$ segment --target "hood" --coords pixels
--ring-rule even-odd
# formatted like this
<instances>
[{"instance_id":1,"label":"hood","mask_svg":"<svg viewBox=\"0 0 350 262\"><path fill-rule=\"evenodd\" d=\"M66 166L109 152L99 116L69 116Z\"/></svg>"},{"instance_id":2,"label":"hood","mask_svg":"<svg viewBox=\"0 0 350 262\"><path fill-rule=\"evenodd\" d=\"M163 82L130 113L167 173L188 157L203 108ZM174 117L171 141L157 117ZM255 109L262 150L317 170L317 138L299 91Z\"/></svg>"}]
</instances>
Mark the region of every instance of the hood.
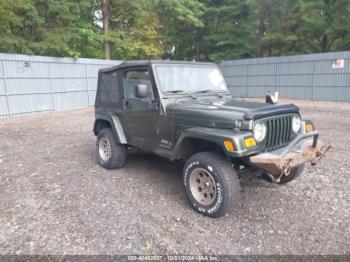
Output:
<instances>
[{"instance_id":1,"label":"hood","mask_svg":"<svg viewBox=\"0 0 350 262\"><path fill-rule=\"evenodd\" d=\"M292 104L284 105L276 105L232 99L199 99L201 100L180 101L180 102L168 104L166 108L166 115L176 124L195 126L223 128L233 128L236 120L242 120L248 122L254 120L271 116L292 113L299 113L299 108Z\"/></svg>"}]
</instances>

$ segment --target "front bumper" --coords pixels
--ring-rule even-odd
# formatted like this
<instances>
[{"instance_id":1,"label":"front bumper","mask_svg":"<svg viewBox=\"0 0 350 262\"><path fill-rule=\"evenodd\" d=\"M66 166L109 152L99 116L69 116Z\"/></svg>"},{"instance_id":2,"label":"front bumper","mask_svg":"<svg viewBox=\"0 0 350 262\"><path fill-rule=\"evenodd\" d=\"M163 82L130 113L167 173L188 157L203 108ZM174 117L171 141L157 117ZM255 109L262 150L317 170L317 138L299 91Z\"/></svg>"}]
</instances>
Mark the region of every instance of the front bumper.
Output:
<instances>
[{"instance_id":1,"label":"front bumper","mask_svg":"<svg viewBox=\"0 0 350 262\"><path fill-rule=\"evenodd\" d=\"M255 155L248 157L248 162L254 166L264 170L272 175L276 178L280 177L285 173L289 172L293 167L301 165L308 162L315 164L319 159L323 157L326 152L330 149L330 145L327 145L322 142L318 140L319 133L315 131L313 132L299 135L286 147L282 149Z\"/></svg>"}]
</instances>

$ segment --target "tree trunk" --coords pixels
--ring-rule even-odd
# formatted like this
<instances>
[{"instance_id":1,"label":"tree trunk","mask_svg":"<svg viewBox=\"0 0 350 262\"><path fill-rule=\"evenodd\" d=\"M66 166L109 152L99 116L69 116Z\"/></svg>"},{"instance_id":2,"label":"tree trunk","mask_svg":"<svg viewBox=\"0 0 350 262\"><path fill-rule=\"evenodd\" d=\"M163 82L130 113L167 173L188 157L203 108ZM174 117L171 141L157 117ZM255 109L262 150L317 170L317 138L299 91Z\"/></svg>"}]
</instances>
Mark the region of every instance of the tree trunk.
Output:
<instances>
[{"instance_id":1,"label":"tree trunk","mask_svg":"<svg viewBox=\"0 0 350 262\"><path fill-rule=\"evenodd\" d=\"M258 40L258 47L257 49L258 57L263 57L263 47L264 43L265 27L265 20L262 16L259 21L259 25Z\"/></svg>"},{"instance_id":2,"label":"tree trunk","mask_svg":"<svg viewBox=\"0 0 350 262\"><path fill-rule=\"evenodd\" d=\"M328 46L328 37L327 35L323 35L321 43L321 52L327 52L329 51Z\"/></svg>"},{"instance_id":3,"label":"tree trunk","mask_svg":"<svg viewBox=\"0 0 350 262\"><path fill-rule=\"evenodd\" d=\"M104 40L104 45L105 59L110 60L111 56L111 48L110 43L108 39L109 29L110 13L108 0L100 0L102 13L103 26Z\"/></svg>"}]
</instances>

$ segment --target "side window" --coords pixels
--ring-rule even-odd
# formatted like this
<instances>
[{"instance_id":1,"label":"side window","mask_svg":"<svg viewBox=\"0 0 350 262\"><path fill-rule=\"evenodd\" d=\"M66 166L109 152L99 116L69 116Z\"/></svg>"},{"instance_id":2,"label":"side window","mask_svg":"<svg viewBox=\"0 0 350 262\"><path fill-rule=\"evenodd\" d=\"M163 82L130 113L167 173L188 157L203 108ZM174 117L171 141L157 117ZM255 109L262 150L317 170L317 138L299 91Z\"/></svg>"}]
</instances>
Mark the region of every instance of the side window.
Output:
<instances>
[{"instance_id":1,"label":"side window","mask_svg":"<svg viewBox=\"0 0 350 262\"><path fill-rule=\"evenodd\" d=\"M131 70L127 71L125 77L124 91L124 95L126 99L140 99L135 97L135 87L139 84L143 84L148 86L148 98L145 98L146 100L151 99L153 100L154 98L152 87L151 75L148 69L144 68L146 69L141 69Z\"/></svg>"},{"instance_id":2,"label":"side window","mask_svg":"<svg viewBox=\"0 0 350 262\"><path fill-rule=\"evenodd\" d=\"M105 72L100 74L99 77L99 91L97 94L97 99L98 97L100 103L111 106L121 107L122 103L122 93L120 89L120 80L121 74L117 71L113 71L111 72Z\"/></svg>"}]
</instances>

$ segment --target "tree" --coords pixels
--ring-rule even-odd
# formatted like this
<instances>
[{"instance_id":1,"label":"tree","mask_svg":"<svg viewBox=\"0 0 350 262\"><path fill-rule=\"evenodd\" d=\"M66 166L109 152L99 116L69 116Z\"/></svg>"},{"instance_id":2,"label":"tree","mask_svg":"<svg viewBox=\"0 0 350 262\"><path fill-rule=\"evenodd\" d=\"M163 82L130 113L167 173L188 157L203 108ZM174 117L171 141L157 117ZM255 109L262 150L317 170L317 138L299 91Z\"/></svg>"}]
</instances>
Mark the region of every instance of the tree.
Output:
<instances>
[{"instance_id":1,"label":"tree","mask_svg":"<svg viewBox=\"0 0 350 262\"><path fill-rule=\"evenodd\" d=\"M43 24L37 31L35 44L33 48L35 53L39 54L55 56L63 56L80 57L85 47L83 44L87 37L97 38L99 31L96 25L92 24L93 19L93 15L90 10L88 11L84 8L88 8L92 1L80 0L75 1L65 0L61 0L59 6L55 0L48 0L44 1L40 0L35 0L34 4L39 15L43 20ZM96 54L90 54L94 56Z\"/></svg>"},{"instance_id":2,"label":"tree","mask_svg":"<svg viewBox=\"0 0 350 262\"><path fill-rule=\"evenodd\" d=\"M309 0L302 3L303 23L298 32L299 37L304 39L305 46L303 50L307 52L326 52L339 50L338 46L342 46L344 41L350 33L350 19L349 15L350 3L348 0Z\"/></svg>"},{"instance_id":3,"label":"tree","mask_svg":"<svg viewBox=\"0 0 350 262\"><path fill-rule=\"evenodd\" d=\"M198 42L202 44L200 48L202 55L202 59L206 60L219 61L223 59L229 59L244 58L253 56L253 49L251 35L251 29L249 25L250 9L247 2L236 0L224 0L210 1L204 1L206 8L203 17L204 28L201 31L201 38Z\"/></svg>"},{"instance_id":4,"label":"tree","mask_svg":"<svg viewBox=\"0 0 350 262\"><path fill-rule=\"evenodd\" d=\"M105 59L107 59L109 60L111 56L110 43L109 38L108 40L110 19L111 14L110 9L109 0L100 0L102 13L103 27L104 41L104 45Z\"/></svg>"},{"instance_id":5,"label":"tree","mask_svg":"<svg viewBox=\"0 0 350 262\"><path fill-rule=\"evenodd\" d=\"M39 16L33 2L22 0L2 0L0 6L0 52L5 52L29 54L33 54L33 44L36 40L36 36L38 28L43 24L43 18Z\"/></svg>"},{"instance_id":6,"label":"tree","mask_svg":"<svg viewBox=\"0 0 350 262\"><path fill-rule=\"evenodd\" d=\"M35 0L0 0L0 52L5 52L42 55L115 59L134 59L165 58L184 60L202 60L219 61L225 59L234 59L255 57L288 55L305 53L350 50L350 1L346 0L180 0Z\"/></svg>"},{"instance_id":7,"label":"tree","mask_svg":"<svg viewBox=\"0 0 350 262\"><path fill-rule=\"evenodd\" d=\"M32 54L55 56L67 56L78 57L82 55L93 57L100 57L99 53L96 49L96 45L99 33L99 29L93 22L93 12L91 8L93 5L93 1L81 0L76 1L62 0L58 6L57 1L53 0L41 1L43 0L4 0L0 2L0 27L1 31L0 38L1 42L0 51L17 53ZM90 44L89 39L93 39ZM88 46L94 48L85 48Z\"/></svg>"},{"instance_id":8,"label":"tree","mask_svg":"<svg viewBox=\"0 0 350 262\"><path fill-rule=\"evenodd\" d=\"M204 25L201 19L201 17L204 13L205 6L197 0L184 0L180 1L174 0L157 0L156 5L157 15L161 26L159 26L160 33L163 37L164 41L165 52L164 57L167 58L191 60L196 58L197 48L198 48L197 35L199 29L203 28Z\"/></svg>"},{"instance_id":9,"label":"tree","mask_svg":"<svg viewBox=\"0 0 350 262\"><path fill-rule=\"evenodd\" d=\"M283 54L286 55L294 54L299 52L300 42L304 40L298 38L297 31L303 23L300 0L290 0L278 1L270 0L265 5L255 9L253 6L254 11L261 10L261 12L255 13L252 18L259 29L257 35L257 56L261 57L264 56L279 56ZM258 5L262 5L261 1Z\"/></svg>"}]
</instances>

